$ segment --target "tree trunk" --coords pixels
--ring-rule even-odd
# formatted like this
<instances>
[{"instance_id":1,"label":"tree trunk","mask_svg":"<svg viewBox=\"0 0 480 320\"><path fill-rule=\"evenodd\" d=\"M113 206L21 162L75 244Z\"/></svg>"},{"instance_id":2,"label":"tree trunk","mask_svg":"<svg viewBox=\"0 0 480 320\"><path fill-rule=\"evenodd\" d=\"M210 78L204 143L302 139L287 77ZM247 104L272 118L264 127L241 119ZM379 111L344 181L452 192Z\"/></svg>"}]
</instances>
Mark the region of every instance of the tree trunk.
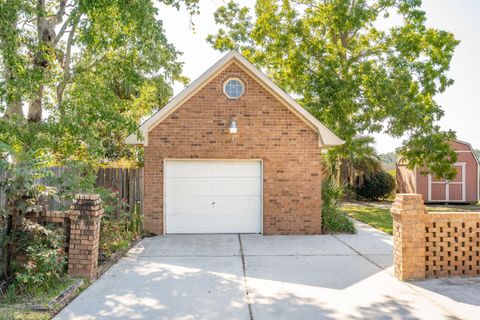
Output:
<instances>
[{"instance_id":1,"label":"tree trunk","mask_svg":"<svg viewBox=\"0 0 480 320\"><path fill-rule=\"evenodd\" d=\"M28 112L28 122L40 122L42 119L42 102L44 94L44 85L40 84L38 89L37 96L31 101Z\"/></svg>"},{"instance_id":2,"label":"tree trunk","mask_svg":"<svg viewBox=\"0 0 480 320\"><path fill-rule=\"evenodd\" d=\"M42 109L44 93L44 89L43 78L45 70L49 67L49 62L46 56L49 54L48 49L55 38L54 30L50 30L48 20L47 22L46 1L44 0L37 0L37 25L38 47L33 63L33 68L40 73L41 77L38 89L35 96L30 103L28 113L28 122L40 122L42 119Z\"/></svg>"}]
</instances>

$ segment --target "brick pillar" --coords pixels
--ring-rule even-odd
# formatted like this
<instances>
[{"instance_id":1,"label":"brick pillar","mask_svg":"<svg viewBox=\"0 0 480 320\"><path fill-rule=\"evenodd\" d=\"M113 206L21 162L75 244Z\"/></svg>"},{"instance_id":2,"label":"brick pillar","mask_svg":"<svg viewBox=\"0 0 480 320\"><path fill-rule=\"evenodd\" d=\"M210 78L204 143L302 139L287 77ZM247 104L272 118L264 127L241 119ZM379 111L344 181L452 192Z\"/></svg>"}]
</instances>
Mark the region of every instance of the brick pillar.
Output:
<instances>
[{"instance_id":1,"label":"brick pillar","mask_svg":"<svg viewBox=\"0 0 480 320\"><path fill-rule=\"evenodd\" d=\"M100 228L100 221L103 211L99 195L80 194L76 196L69 212L70 224L70 235L68 259L68 271L71 276L78 276L93 280L97 277L98 259Z\"/></svg>"},{"instance_id":2,"label":"brick pillar","mask_svg":"<svg viewBox=\"0 0 480 320\"><path fill-rule=\"evenodd\" d=\"M422 195L418 194L397 194L391 209L391 213L393 217L394 237L394 260L395 276L401 280L425 279L425 229L426 211L423 200Z\"/></svg>"}]
</instances>

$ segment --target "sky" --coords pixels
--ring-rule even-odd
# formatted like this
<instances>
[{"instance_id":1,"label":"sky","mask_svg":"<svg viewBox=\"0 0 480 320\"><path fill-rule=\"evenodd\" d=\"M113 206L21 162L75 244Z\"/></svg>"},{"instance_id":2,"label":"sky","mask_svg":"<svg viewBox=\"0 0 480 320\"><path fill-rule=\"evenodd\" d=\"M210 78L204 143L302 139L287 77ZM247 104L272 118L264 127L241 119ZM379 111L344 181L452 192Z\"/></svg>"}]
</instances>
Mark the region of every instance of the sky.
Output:
<instances>
[{"instance_id":1,"label":"sky","mask_svg":"<svg viewBox=\"0 0 480 320\"><path fill-rule=\"evenodd\" d=\"M478 104L480 100L480 82L478 78L480 74L480 0L423 0L422 8L426 12L427 20L427 26L452 32L460 42L456 49L448 75L456 82L443 93L436 96L436 100L443 108L445 115L439 123L444 130L451 129L455 131L458 139L471 143L474 148L480 148L480 108ZM213 33L218 29L214 21L213 14L216 8L225 2L221 0L200 0L200 14L192 17L195 28L191 28L189 22L191 18L185 10L178 11L174 8L162 6L159 11L159 18L163 21L165 30L168 38L182 54L180 60L184 62L184 73L192 82L218 60L222 57L221 53L215 50L205 40L208 34ZM402 139L395 139L383 134L376 134L376 148L379 153L384 153L393 151L402 144ZM183 89L183 85L177 84L174 89L176 95ZM252 6L255 1L249 0L242 0L242 4Z\"/></svg>"}]
</instances>

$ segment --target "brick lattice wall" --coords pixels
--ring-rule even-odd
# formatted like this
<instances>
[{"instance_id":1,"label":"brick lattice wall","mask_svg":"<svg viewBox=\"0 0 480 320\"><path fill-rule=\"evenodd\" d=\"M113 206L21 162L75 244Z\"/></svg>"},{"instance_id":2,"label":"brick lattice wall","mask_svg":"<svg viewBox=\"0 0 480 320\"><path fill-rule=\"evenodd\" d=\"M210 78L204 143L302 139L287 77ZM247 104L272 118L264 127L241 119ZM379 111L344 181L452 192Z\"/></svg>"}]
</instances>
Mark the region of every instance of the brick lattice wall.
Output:
<instances>
[{"instance_id":1,"label":"brick lattice wall","mask_svg":"<svg viewBox=\"0 0 480 320\"><path fill-rule=\"evenodd\" d=\"M157 234L164 234L163 159L263 159L263 234L321 234L321 152L317 133L263 86L253 75L244 71L238 63L234 62L208 81L206 85L184 102L180 107L152 129L148 134L148 144L145 148L145 160L144 225L147 231ZM240 78L245 85L245 94L238 100L228 99L223 93L223 84L230 77ZM238 133L233 142L228 130L231 118L237 121Z\"/></svg>"},{"instance_id":2,"label":"brick lattice wall","mask_svg":"<svg viewBox=\"0 0 480 320\"><path fill-rule=\"evenodd\" d=\"M425 233L426 244L425 249L425 270L427 278L437 277L458 276L480 276L480 213L450 213L446 214L440 213L430 213L426 216Z\"/></svg>"},{"instance_id":3,"label":"brick lattice wall","mask_svg":"<svg viewBox=\"0 0 480 320\"><path fill-rule=\"evenodd\" d=\"M395 275L402 280L408 280L455 276L480 276L480 212L462 213L451 213L447 212L435 213L429 213L424 206L422 196L418 194L398 194L391 209L394 226L394 259Z\"/></svg>"}]
</instances>

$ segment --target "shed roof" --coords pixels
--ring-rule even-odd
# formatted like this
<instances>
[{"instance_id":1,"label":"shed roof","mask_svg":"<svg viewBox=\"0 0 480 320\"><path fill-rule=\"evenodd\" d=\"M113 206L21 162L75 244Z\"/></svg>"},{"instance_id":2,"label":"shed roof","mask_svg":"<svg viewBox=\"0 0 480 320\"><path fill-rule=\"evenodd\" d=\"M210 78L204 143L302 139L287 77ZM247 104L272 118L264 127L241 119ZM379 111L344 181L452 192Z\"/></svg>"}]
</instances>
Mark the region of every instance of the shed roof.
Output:
<instances>
[{"instance_id":1,"label":"shed roof","mask_svg":"<svg viewBox=\"0 0 480 320\"><path fill-rule=\"evenodd\" d=\"M473 156L477 163L477 165L480 165L480 162L476 155L476 154L471 144L467 142L460 140L456 139L451 141L456 142L464 145L468 147ZM397 165L401 166L405 166L409 163L403 158L399 158L397 162ZM458 152L457 150L456 152Z\"/></svg>"},{"instance_id":2,"label":"shed roof","mask_svg":"<svg viewBox=\"0 0 480 320\"><path fill-rule=\"evenodd\" d=\"M214 76L229 66L232 62L236 62L244 69L258 79L260 84L282 101L289 109L301 119L312 127L318 134L320 147L334 146L343 144L344 142L306 110L301 106L289 95L237 51L232 50L218 61L211 67L176 96L165 106L149 118L139 127L143 137L139 138L136 134L132 134L126 138L125 143L136 145L148 145L148 132L152 129L178 108L187 99L199 90Z\"/></svg>"}]
</instances>

